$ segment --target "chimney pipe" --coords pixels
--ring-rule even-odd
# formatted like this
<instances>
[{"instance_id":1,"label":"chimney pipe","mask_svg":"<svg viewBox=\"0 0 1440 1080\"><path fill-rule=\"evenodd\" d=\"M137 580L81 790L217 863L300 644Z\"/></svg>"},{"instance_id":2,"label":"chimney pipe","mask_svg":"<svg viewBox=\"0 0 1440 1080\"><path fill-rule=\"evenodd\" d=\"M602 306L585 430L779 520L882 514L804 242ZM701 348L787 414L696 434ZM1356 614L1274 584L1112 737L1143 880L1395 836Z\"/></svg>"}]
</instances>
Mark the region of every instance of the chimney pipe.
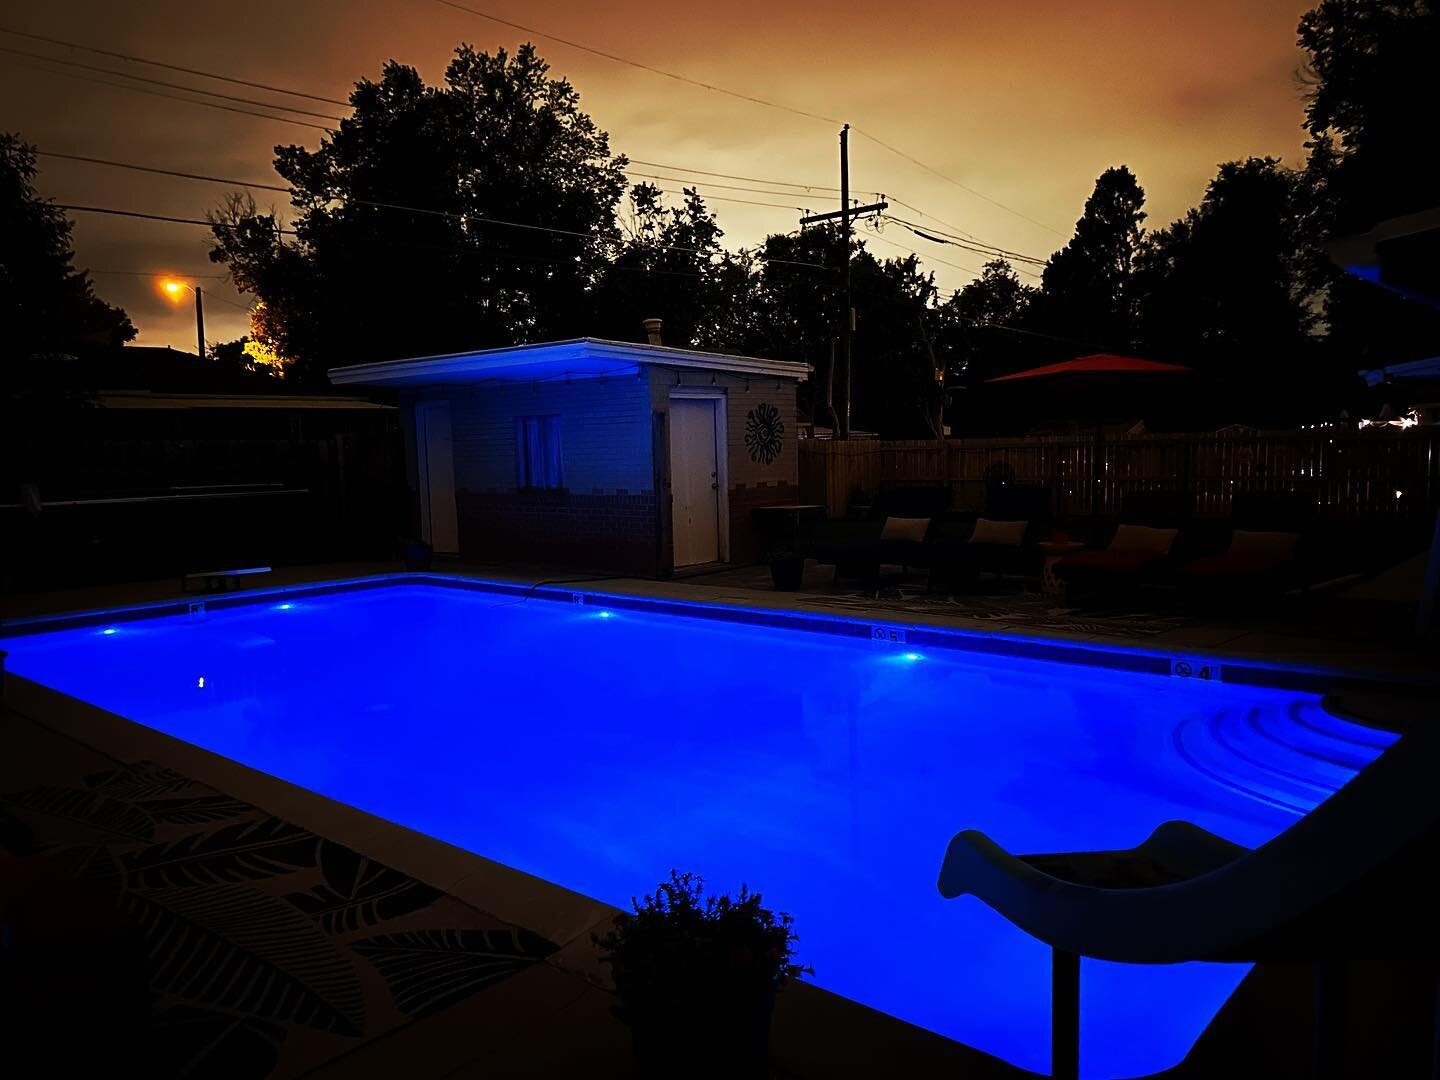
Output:
<instances>
[{"instance_id":1,"label":"chimney pipe","mask_svg":"<svg viewBox=\"0 0 1440 1080\"><path fill-rule=\"evenodd\" d=\"M643 326L646 333L649 345L659 346L663 344L662 337L662 320L659 318L648 318L643 320Z\"/></svg>"}]
</instances>

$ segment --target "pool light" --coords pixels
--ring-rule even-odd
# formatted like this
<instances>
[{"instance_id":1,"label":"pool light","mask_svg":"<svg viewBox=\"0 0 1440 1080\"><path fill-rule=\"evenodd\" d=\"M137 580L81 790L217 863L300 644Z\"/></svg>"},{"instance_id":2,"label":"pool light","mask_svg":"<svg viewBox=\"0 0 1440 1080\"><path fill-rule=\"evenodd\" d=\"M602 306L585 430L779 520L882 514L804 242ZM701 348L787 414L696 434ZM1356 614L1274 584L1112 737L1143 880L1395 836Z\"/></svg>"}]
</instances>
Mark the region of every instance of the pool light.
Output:
<instances>
[{"instance_id":1,"label":"pool light","mask_svg":"<svg viewBox=\"0 0 1440 1080\"><path fill-rule=\"evenodd\" d=\"M908 662L916 662L921 660L924 658L921 654L914 652L907 652L902 655L902 659Z\"/></svg>"},{"instance_id":2,"label":"pool light","mask_svg":"<svg viewBox=\"0 0 1440 1080\"><path fill-rule=\"evenodd\" d=\"M614 612L607 610L602 610L597 613L597 617L603 619L609 619L614 617Z\"/></svg>"},{"instance_id":3,"label":"pool light","mask_svg":"<svg viewBox=\"0 0 1440 1080\"><path fill-rule=\"evenodd\" d=\"M294 606L292 603L286 602L275 605L275 610L291 610Z\"/></svg>"},{"instance_id":4,"label":"pool light","mask_svg":"<svg viewBox=\"0 0 1440 1080\"><path fill-rule=\"evenodd\" d=\"M116 634L118 632L117 628L113 627L107 627L101 631L102 635L108 636Z\"/></svg>"}]
</instances>

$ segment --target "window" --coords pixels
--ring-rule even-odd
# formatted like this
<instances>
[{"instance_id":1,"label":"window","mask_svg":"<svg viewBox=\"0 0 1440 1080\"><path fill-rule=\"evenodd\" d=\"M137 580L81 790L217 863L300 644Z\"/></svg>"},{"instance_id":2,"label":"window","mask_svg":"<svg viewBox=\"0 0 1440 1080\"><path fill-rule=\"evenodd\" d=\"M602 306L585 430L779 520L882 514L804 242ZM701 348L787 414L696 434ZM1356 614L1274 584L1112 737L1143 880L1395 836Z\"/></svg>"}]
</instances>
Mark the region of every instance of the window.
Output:
<instances>
[{"instance_id":1,"label":"window","mask_svg":"<svg viewBox=\"0 0 1440 1080\"><path fill-rule=\"evenodd\" d=\"M538 489L555 490L563 487L559 416L542 416L516 417L515 428L517 485L520 489Z\"/></svg>"}]
</instances>

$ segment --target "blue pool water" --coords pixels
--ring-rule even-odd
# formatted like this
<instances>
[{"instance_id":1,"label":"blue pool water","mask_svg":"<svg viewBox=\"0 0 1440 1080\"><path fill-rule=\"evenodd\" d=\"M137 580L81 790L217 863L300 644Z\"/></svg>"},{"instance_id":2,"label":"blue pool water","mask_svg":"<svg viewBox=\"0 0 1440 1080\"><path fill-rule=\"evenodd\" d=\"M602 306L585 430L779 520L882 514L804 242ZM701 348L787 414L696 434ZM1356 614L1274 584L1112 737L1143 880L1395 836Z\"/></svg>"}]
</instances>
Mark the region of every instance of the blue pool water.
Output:
<instances>
[{"instance_id":1,"label":"blue pool water","mask_svg":"<svg viewBox=\"0 0 1440 1080\"><path fill-rule=\"evenodd\" d=\"M715 889L749 883L796 918L801 952L821 986L1042 1073L1048 1068L1048 950L972 898L943 901L934 884L946 844L958 829L979 828L1017 853L1131 847L1164 820L1183 818L1250 847L1275 836L1378 755L1390 737L1327 715L1314 696L939 649L923 650L768 627L537 600L416 583L10 638L8 669L169 734L617 906L677 869L699 871ZM1141 1076L1178 1062L1244 975L1244 965L1126 966L1084 962L1082 1059L1087 1077Z\"/></svg>"}]
</instances>

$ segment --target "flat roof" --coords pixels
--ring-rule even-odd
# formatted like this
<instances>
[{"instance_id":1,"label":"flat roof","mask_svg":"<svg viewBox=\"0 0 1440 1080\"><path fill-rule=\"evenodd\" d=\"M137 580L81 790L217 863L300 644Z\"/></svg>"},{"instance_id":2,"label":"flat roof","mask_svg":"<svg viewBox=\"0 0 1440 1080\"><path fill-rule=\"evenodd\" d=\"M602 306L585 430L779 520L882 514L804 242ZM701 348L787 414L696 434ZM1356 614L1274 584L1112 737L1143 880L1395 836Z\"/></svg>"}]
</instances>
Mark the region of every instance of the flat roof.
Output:
<instances>
[{"instance_id":1,"label":"flat roof","mask_svg":"<svg viewBox=\"0 0 1440 1080\"><path fill-rule=\"evenodd\" d=\"M371 385L401 387L485 382L532 381L569 377L586 378L636 374L643 365L803 380L812 371L809 364L593 338L576 339L336 367L327 372L332 383L339 385Z\"/></svg>"}]
</instances>

